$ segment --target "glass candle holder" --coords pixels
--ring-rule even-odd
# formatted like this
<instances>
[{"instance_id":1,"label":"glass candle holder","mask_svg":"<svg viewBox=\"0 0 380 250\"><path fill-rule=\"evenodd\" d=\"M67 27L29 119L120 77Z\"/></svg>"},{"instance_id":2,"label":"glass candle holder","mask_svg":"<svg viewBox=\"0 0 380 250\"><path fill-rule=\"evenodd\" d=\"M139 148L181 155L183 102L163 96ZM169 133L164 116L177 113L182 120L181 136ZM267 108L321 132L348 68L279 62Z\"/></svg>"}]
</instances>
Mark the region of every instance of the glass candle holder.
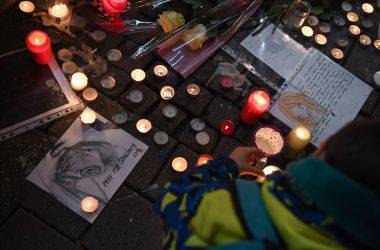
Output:
<instances>
[{"instance_id":1,"label":"glass candle holder","mask_svg":"<svg viewBox=\"0 0 380 250\"><path fill-rule=\"evenodd\" d=\"M283 18L283 22L286 27L293 30L299 29L304 23L306 19L309 15L311 10L311 6L308 1L300 0L295 0L288 8L287 12L286 13Z\"/></svg>"},{"instance_id":2,"label":"glass candle holder","mask_svg":"<svg viewBox=\"0 0 380 250\"><path fill-rule=\"evenodd\" d=\"M285 143L284 141L284 137L282 133L279 129L272 126L260 126L254 133L252 138L254 146L262 151L268 156L275 156L279 154L283 151Z\"/></svg>"}]
</instances>

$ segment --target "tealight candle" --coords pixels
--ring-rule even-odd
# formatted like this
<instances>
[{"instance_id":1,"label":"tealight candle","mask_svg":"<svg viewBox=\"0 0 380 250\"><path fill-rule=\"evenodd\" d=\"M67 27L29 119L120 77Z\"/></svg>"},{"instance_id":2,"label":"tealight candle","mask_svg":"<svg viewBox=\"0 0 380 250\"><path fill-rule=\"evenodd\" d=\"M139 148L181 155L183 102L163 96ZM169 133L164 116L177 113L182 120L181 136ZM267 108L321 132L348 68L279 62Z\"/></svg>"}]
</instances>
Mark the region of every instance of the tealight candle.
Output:
<instances>
[{"instance_id":1,"label":"tealight candle","mask_svg":"<svg viewBox=\"0 0 380 250\"><path fill-rule=\"evenodd\" d=\"M327 41L327 40L326 36L325 36L321 34L317 34L314 39L315 43L320 46L326 45Z\"/></svg>"},{"instance_id":2,"label":"tealight candle","mask_svg":"<svg viewBox=\"0 0 380 250\"><path fill-rule=\"evenodd\" d=\"M51 7L48 8L48 12L50 16L61 19L64 19L68 17L70 12L66 4L62 3L57 3Z\"/></svg>"},{"instance_id":3,"label":"tealight candle","mask_svg":"<svg viewBox=\"0 0 380 250\"><path fill-rule=\"evenodd\" d=\"M283 149L285 144L283 135L282 134L279 129L276 128L271 126L261 126L254 132L253 137L253 144L268 156L274 156L282 152Z\"/></svg>"},{"instance_id":4,"label":"tealight candle","mask_svg":"<svg viewBox=\"0 0 380 250\"><path fill-rule=\"evenodd\" d=\"M163 65L156 65L153 70L154 72L154 76L159 79L163 79L167 77L168 73L168 68Z\"/></svg>"},{"instance_id":5,"label":"tealight candle","mask_svg":"<svg viewBox=\"0 0 380 250\"><path fill-rule=\"evenodd\" d=\"M158 145L162 146L168 143L169 139L169 137L166 132L158 131L160 132L156 132L154 136L154 142Z\"/></svg>"},{"instance_id":6,"label":"tealight candle","mask_svg":"<svg viewBox=\"0 0 380 250\"><path fill-rule=\"evenodd\" d=\"M35 6L32 2L28 1L23 1L19 3L19 9L24 12L26 13L30 13L34 11L35 10Z\"/></svg>"},{"instance_id":7,"label":"tealight candle","mask_svg":"<svg viewBox=\"0 0 380 250\"><path fill-rule=\"evenodd\" d=\"M176 117L178 112L178 109L174 106L170 104L167 104L163 106L162 112L165 118L172 119Z\"/></svg>"},{"instance_id":8,"label":"tealight candle","mask_svg":"<svg viewBox=\"0 0 380 250\"><path fill-rule=\"evenodd\" d=\"M175 93L174 87L173 89L171 86L165 86L161 88L160 93L161 98L165 100L170 100L174 97Z\"/></svg>"},{"instance_id":9,"label":"tealight candle","mask_svg":"<svg viewBox=\"0 0 380 250\"><path fill-rule=\"evenodd\" d=\"M333 48L331 51L331 53L332 57L336 60L340 60L343 59L344 55L343 51L337 48Z\"/></svg>"},{"instance_id":10,"label":"tealight candle","mask_svg":"<svg viewBox=\"0 0 380 250\"><path fill-rule=\"evenodd\" d=\"M240 115L240 120L241 118L242 122L248 125L252 125L258 121L259 119L265 112L268 108L270 104L270 99L269 95L265 92L260 90L255 90L257 91L252 92L248 98L248 99L243 108Z\"/></svg>"},{"instance_id":11,"label":"tealight candle","mask_svg":"<svg viewBox=\"0 0 380 250\"><path fill-rule=\"evenodd\" d=\"M362 6L362 12L367 15L372 14L374 12L374 8L372 4L368 3L363 3Z\"/></svg>"},{"instance_id":12,"label":"tealight candle","mask_svg":"<svg viewBox=\"0 0 380 250\"><path fill-rule=\"evenodd\" d=\"M127 0L102 0L102 4L106 12L110 13L111 14L117 14L121 12L126 8L127 4Z\"/></svg>"},{"instance_id":13,"label":"tealight candle","mask_svg":"<svg viewBox=\"0 0 380 250\"><path fill-rule=\"evenodd\" d=\"M128 94L127 99L132 103L130 104L137 105L138 105L142 103L144 97L142 92L139 90L135 89L133 90Z\"/></svg>"},{"instance_id":14,"label":"tealight candle","mask_svg":"<svg viewBox=\"0 0 380 250\"><path fill-rule=\"evenodd\" d=\"M97 98L98 94L96 90L96 89L89 87L84 90L82 96L83 94L83 98L87 101L93 101Z\"/></svg>"},{"instance_id":15,"label":"tealight candle","mask_svg":"<svg viewBox=\"0 0 380 250\"><path fill-rule=\"evenodd\" d=\"M353 12L348 12L347 14L347 18L350 22L354 23L359 21L359 18L357 14Z\"/></svg>"},{"instance_id":16,"label":"tealight candle","mask_svg":"<svg viewBox=\"0 0 380 250\"><path fill-rule=\"evenodd\" d=\"M371 43L372 41L370 37L366 35L360 35L359 40L360 44L364 47L368 47Z\"/></svg>"},{"instance_id":17,"label":"tealight candle","mask_svg":"<svg viewBox=\"0 0 380 250\"><path fill-rule=\"evenodd\" d=\"M351 3L347 2L342 2L341 7L344 12L348 12L352 11L353 7Z\"/></svg>"},{"instance_id":18,"label":"tealight candle","mask_svg":"<svg viewBox=\"0 0 380 250\"><path fill-rule=\"evenodd\" d=\"M92 213L96 211L99 205L98 202L98 200L92 197L85 197L81 202L81 207L82 211L83 211L87 213Z\"/></svg>"},{"instance_id":19,"label":"tealight candle","mask_svg":"<svg viewBox=\"0 0 380 250\"><path fill-rule=\"evenodd\" d=\"M28 35L26 39L26 43L28 48L32 54L35 61L37 63L42 65L47 64L50 62L53 56L51 46L50 39L48 35L42 31L38 30L31 31Z\"/></svg>"},{"instance_id":20,"label":"tealight candle","mask_svg":"<svg viewBox=\"0 0 380 250\"><path fill-rule=\"evenodd\" d=\"M354 25L350 25L349 28L349 34L352 36L358 36L361 32L360 28L358 26Z\"/></svg>"},{"instance_id":21,"label":"tealight candle","mask_svg":"<svg viewBox=\"0 0 380 250\"><path fill-rule=\"evenodd\" d=\"M374 23L371 19L367 18L364 19L363 18L361 22L364 29L370 29L374 27Z\"/></svg>"},{"instance_id":22,"label":"tealight candle","mask_svg":"<svg viewBox=\"0 0 380 250\"><path fill-rule=\"evenodd\" d=\"M96 30L90 33L89 34L92 39L96 42L102 42L106 37L106 33L104 31L100 30Z\"/></svg>"},{"instance_id":23,"label":"tealight candle","mask_svg":"<svg viewBox=\"0 0 380 250\"><path fill-rule=\"evenodd\" d=\"M106 89L112 89L114 88L116 84L116 79L112 76L109 75L102 77L100 81L101 86Z\"/></svg>"},{"instance_id":24,"label":"tealight candle","mask_svg":"<svg viewBox=\"0 0 380 250\"><path fill-rule=\"evenodd\" d=\"M374 46L378 53L379 51L380 53L380 40L375 40L374 42Z\"/></svg>"},{"instance_id":25,"label":"tealight candle","mask_svg":"<svg viewBox=\"0 0 380 250\"><path fill-rule=\"evenodd\" d=\"M345 26L346 22L344 18L340 16L334 16L333 21L333 22L336 27L341 28Z\"/></svg>"},{"instance_id":26,"label":"tealight candle","mask_svg":"<svg viewBox=\"0 0 380 250\"><path fill-rule=\"evenodd\" d=\"M58 58L59 60L64 62L69 61L71 61L73 58L73 53L69 50L65 48L64 48L58 51Z\"/></svg>"},{"instance_id":27,"label":"tealight candle","mask_svg":"<svg viewBox=\"0 0 380 250\"><path fill-rule=\"evenodd\" d=\"M66 74L74 74L77 70L77 65L72 61L67 61L62 64L62 71Z\"/></svg>"},{"instance_id":28,"label":"tealight candle","mask_svg":"<svg viewBox=\"0 0 380 250\"><path fill-rule=\"evenodd\" d=\"M89 125L95 122L96 118L96 114L93 110L89 109L85 109L80 116L81 121L85 124Z\"/></svg>"},{"instance_id":29,"label":"tealight candle","mask_svg":"<svg viewBox=\"0 0 380 250\"><path fill-rule=\"evenodd\" d=\"M380 89L380 71L377 71L374 75L373 77L374 81L374 86L376 89Z\"/></svg>"},{"instance_id":30,"label":"tealight candle","mask_svg":"<svg viewBox=\"0 0 380 250\"><path fill-rule=\"evenodd\" d=\"M197 118L195 118L190 121L190 126L193 131L198 132L204 130L206 125L205 126L205 122L201 119Z\"/></svg>"},{"instance_id":31,"label":"tealight candle","mask_svg":"<svg viewBox=\"0 0 380 250\"><path fill-rule=\"evenodd\" d=\"M234 133L235 127L234 123L230 120L225 120L220 124L220 128L223 134L228 135L232 135L230 134Z\"/></svg>"},{"instance_id":32,"label":"tealight candle","mask_svg":"<svg viewBox=\"0 0 380 250\"><path fill-rule=\"evenodd\" d=\"M112 115L112 118L113 122L119 125L121 125L125 123L126 121L127 123L128 117L128 113L126 111L122 110L120 111L119 111Z\"/></svg>"},{"instance_id":33,"label":"tealight candle","mask_svg":"<svg viewBox=\"0 0 380 250\"><path fill-rule=\"evenodd\" d=\"M77 91L80 91L86 88L88 84L88 79L86 75L84 73L80 72L77 72L72 75L70 83L72 88Z\"/></svg>"},{"instance_id":34,"label":"tealight candle","mask_svg":"<svg viewBox=\"0 0 380 250\"><path fill-rule=\"evenodd\" d=\"M318 17L311 15L306 19L306 23L308 27L309 26L313 28L317 27L319 23L319 21Z\"/></svg>"},{"instance_id":35,"label":"tealight candle","mask_svg":"<svg viewBox=\"0 0 380 250\"><path fill-rule=\"evenodd\" d=\"M279 167L271 165L267 166L263 169L263 171L266 176L272 174L273 172L280 171L281 173L281 169Z\"/></svg>"},{"instance_id":36,"label":"tealight candle","mask_svg":"<svg viewBox=\"0 0 380 250\"><path fill-rule=\"evenodd\" d=\"M234 87L234 83L235 85L234 81L231 77L227 76L223 76L219 77L219 85L222 89L229 90L233 89Z\"/></svg>"},{"instance_id":37,"label":"tealight candle","mask_svg":"<svg viewBox=\"0 0 380 250\"><path fill-rule=\"evenodd\" d=\"M310 38L312 37L314 33L312 28L308 26L303 26L301 29L301 35L305 38Z\"/></svg>"},{"instance_id":38,"label":"tealight candle","mask_svg":"<svg viewBox=\"0 0 380 250\"><path fill-rule=\"evenodd\" d=\"M201 132L200 132L196 134L196 138L195 138L197 143L202 146L204 146L208 145L210 141L210 137L208 133L203 131Z\"/></svg>"},{"instance_id":39,"label":"tealight candle","mask_svg":"<svg viewBox=\"0 0 380 250\"><path fill-rule=\"evenodd\" d=\"M121 60L122 56L122 54L120 50L116 49L112 49L107 52L107 59L111 62L117 62Z\"/></svg>"},{"instance_id":40,"label":"tealight candle","mask_svg":"<svg viewBox=\"0 0 380 250\"><path fill-rule=\"evenodd\" d=\"M195 166L198 167L203 166L201 165L207 164L208 161L213 160L213 157L211 155L207 154L203 154L202 156L201 154L197 161Z\"/></svg>"},{"instance_id":41,"label":"tealight candle","mask_svg":"<svg viewBox=\"0 0 380 250\"><path fill-rule=\"evenodd\" d=\"M323 22L319 24L319 30L322 34L326 34L325 35L330 33L331 29L331 26L327 23Z\"/></svg>"},{"instance_id":42,"label":"tealight candle","mask_svg":"<svg viewBox=\"0 0 380 250\"><path fill-rule=\"evenodd\" d=\"M187 166L188 164L185 158L181 157L175 157L177 158L173 159L172 164L171 164L173 169L177 172L183 172L187 170Z\"/></svg>"},{"instance_id":43,"label":"tealight candle","mask_svg":"<svg viewBox=\"0 0 380 250\"><path fill-rule=\"evenodd\" d=\"M309 129L303 126L299 126L294 128L293 128L289 134L287 135L285 140L286 142L286 148L284 152L284 156L289 159L292 159L296 157L300 151L302 151L310 142L312 138L312 135Z\"/></svg>"},{"instance_id":44,"label":"tealight candle","mask_svg":"<svg viewBox=\"0 0 380 250\"><path fill-rule=\"evenodd\" d=\"M349 42L348 39L347 39L343 37L340 38L339 37L336 41L337 46L341 48L346 48L349 46Z\"/></svg>"},{"instance_id":45,"label":"tealight candle","mask_svg":"<svg viewBox=\"0 0 380 250\"><path fill-rule=\"evenodd\" d=\"M188 85L187 85L186 89L188 96L192 97L193 98L197 97L198 96L199 96L201 89L200 91L200 87L196 84L190 84Z\"/></svg>"},{"instance_id":46,"label":"tealight candle","mask_svg":"<svg viewBox=\"0 0 380 250\"><path fill-rule=\"evenodd\" d=\"M134 69L131 73L131 77L134 82L137 83L141 83L145 80L146 74L142 69Z\"/></svg>"},{"instance_id":47,"label":"tealight candle","mask_svg":"<svg viewBox=\"0 0 380 250\"><path fill-rule=\"evenodd\" d=\"M141 133L147 133L152 129L152 125L150 121L146 119L140 119L136 124L136 126L137 130Z\"/></svg>"}]
</instances>

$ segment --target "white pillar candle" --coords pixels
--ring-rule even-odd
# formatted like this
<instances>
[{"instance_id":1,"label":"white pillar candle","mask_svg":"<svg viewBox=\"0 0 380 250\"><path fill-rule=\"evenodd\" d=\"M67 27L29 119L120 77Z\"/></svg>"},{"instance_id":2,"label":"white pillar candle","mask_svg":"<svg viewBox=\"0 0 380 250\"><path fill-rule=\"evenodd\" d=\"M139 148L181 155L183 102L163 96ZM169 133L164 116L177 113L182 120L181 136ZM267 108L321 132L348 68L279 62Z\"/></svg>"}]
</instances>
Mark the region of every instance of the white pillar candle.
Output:
<instances>
[{"instance_id":1,"label":"white pillar candle","mask_svg":"<svg viewBox=\"0 0 380 250\"><path fill-rule=\"evenodd\" d=\"M81 207L82 211L86 212L87 213L92 213L96 211L99 205L97 199L96 199L92 197L85 197L81 202Z\"/></svg>"},{"instance_id":2,"label":"white pillar candle","mask_svg":"<svg viewBox=\"0 0 380 250\"><path fill-rule=\"evenodd\" d=\"M182 157L178 157L174 159L173 158L172 164L172 168L177 172L182 172L186 171L188 163L187 165L187 163L186 159Z\"/></svg>"},{"instance_id":3,"label":"white pillar candle","mask_svg":"<svg viewBox=\"0 0 380 250\"><path fill-rule=\"evenodd\" d=\"M85 124L89 125L95 122L96 118L96 113L90 109L85 109L80 116L81 121Z\"/></svg>"},{"instance_id":4,"label":"white pillar candle","mask_svg":"<svg viewBox=\"0 0 380 250\"><path fill-rule=\"evenodd\" d=\"M79 91L80 91L86 88L88 83L88 79L86 75L85 74L80 72L77 72L73 74L71 78L71 86L74 90Z\"/></svg>"},{"instance_id":5,"label":"white pillar candle","mask_svg":"<svg viewBox=\"0 0 380 250\"><path fill-rule=\"evenodd\" d=\"M152 125L150 121L146 119L140 119L136 124L136 126L137 130L141 133L147 133L152 129Z\"/></svg>"}]
</instances>

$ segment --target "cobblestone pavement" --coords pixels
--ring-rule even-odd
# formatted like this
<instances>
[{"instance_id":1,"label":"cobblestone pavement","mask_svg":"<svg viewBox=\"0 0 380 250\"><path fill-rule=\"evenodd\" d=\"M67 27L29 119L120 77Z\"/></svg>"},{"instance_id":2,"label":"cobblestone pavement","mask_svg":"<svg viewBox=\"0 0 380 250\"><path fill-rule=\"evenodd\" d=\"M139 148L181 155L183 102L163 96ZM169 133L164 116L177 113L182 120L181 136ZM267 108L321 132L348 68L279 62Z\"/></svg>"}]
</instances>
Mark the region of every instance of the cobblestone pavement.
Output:
<instances>
[{"instance_id":1,"label":"cobblestone pavement","mask_svg":"<svg viewBox=\"0 0 380 250\"><path fill-rule=\"evenodd\" d=\"M126 110L130 118L121 128L150 146L149 150L131 173L95 222L90 224L42 190L25 180L27 176L77 117L79 113L74 113L0 143L0 249L160 249L162 230L162 223L152 210L152 206L165 182L178 176L171 168L171 160L178 156L185 157L192 166L200 154L207 153L215 156L220 153L229 153L237 146L250 144L249 139L253 130L260 124L272 124L279 127L285 133L289 132L289 128L266 113L256 126L248 127L239 123L239 111L246 98L213 86L205 87L205 83L217 66L217 61L233 61L229 56L220 51L203 65L188 79L183 79L172 70L166 81L159 82L151 76L152 68L158 64L164 64L154 53L136 62L125 57L119 62L110 64L107 73L113 75L119 84L113 90L105 90L99 83L99 78L90 78L90 85L99 91L98 100L86 104L109 120L116 111ZM373 73L380 70L379 55L373 48L363 48L351 38L351 44L345 51L346 57L341 63L344 67L369 84L373 86ZM83 37L83 41L99 49L97 53L103 57L110 48L118 48L126 54L137 46L137 42L144 41L147 37L123 37L107 32L107 39L102 44L96 44ZM166 82L176 89L176 97L169 102L179 109L178 115L172 120L165 120L161 112L164 102L160 97L159 90ZM206 130L210 135L212 141L209 145L201 147L196 144L195 137L189 126L189 121L197 116L206 121ZM16 33L15 27L1 22L0 39L14 33L9 43L0 45L0 54L23 45L24 37ZM379 91L374 90L357 117L380 117ZM131 82L130 73L134 68L142 68L149 74L144 85L135 85ZM144 103L139 106L131 106L126 99L127 93L136 88L144 93ZM151 119L154 130L147 134L138 133L135 127L136 120L141 117ZM223 135L219 130L219 124L224 118L236 122L237 126L235 133L230 136ZM337 36L346 36L347 29L339 30L334 27L329 37L329 44L320 50L328 56ZM193 100L186 95L185 84L194 82L201 86L201 96ZM161 129L170 135L169 142L164 146L159 146L154 143L152 134ZM62 37L61 41L53 46L55 50L73 45L78 45L78 41ZM263 87L262 82L249 73L248 77L254 84L251 89ZM14 20L14 7L1 15L7 20ZM302 39L295 33L289 34L306 46L311 46L313 42ZM285 164L284 160L280 158L270 159L274 164ZM26 23L18 22L26 26L22 28L23 34L30 28ZM379 11L371 17L379 22ZM314 149L308 147L304 155ZM34 23L32 28L38 27L40 23ZM268 89L271 95L275 94L274 90ZM91 30L97 27L86 27ZM376 33L374 28L370 33ZM76 61L79 65L84 62ZM15 1L4 1L10 3Z\"/></svg>"}]
</instances>

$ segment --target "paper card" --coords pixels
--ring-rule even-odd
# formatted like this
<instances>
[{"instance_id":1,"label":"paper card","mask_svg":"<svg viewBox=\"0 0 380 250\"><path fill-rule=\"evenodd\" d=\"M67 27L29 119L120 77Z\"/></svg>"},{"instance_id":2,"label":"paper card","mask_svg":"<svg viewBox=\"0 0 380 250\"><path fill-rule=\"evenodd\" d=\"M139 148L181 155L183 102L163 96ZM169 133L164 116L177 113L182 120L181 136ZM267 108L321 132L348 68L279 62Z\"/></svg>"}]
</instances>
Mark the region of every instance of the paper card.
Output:
<instances>
[{"instance_id":1,"label":"paper card","mask_svg":"<svg viewBox=\"0 0 380 250\"><path fill-rule=\"evenodd\" d=\"M301 124L309 128L313 134L313 138L312 143L318 146L323 141L333 134L347 123L354 119L370 94L372 90L372 88L336 63L331 60L320 52L315 50L302 68L290 83L284 85L283 90L277 97L273 106L271 107L270 112L290 127L294 127Z\"/></svg>"},{"instance_id":2,"label":"paper card","mask_svg":"<svg viewBox=\"0 0 380 250\"><path fill-rule=\"evenodd\" d=\"M303 58L307 55L308 51L300 44L291 38L285 33L277 28L273 34L274 25L272 23L255 36L249 35L240 44L252 54L271 68L285 79L289 79L291 76L297 69Z\"/></svg>"},{"instance_id":3,"label":"paper card","mask_svg":"<svg viewBox=\"0 0 380 250\"><path fill-rule=\"evenodd\" d=\"M87 220L92 223L101 212L117 190L142 157L146 153L148 146L116 126L103 117L97 114L97 120L90 126L83 124L78 117L75 121L37 166L27 179L49 193L69 208ZM90 196L96 198L99 203L98 209L93 213L86 213L81 210L81 203L82 199Z\"/></svg>"}]
</instances>

